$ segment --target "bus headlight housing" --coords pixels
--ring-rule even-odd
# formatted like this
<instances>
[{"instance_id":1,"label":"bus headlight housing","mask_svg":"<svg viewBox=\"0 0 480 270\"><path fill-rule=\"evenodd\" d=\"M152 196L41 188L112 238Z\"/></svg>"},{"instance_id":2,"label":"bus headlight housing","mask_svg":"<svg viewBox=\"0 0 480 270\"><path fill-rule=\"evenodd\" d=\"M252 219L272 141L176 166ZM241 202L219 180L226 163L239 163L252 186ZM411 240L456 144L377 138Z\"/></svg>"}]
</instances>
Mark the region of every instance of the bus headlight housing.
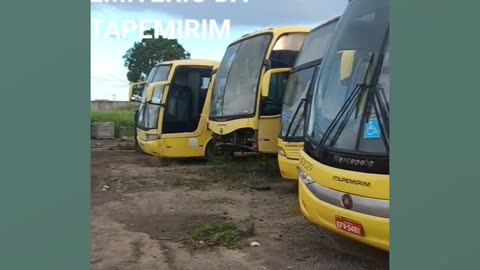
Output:
<instances>
[{"instance_id":1,"label":"bus headlight housing","mask_svg":"<svg viewBox=\"0 0 480 270\"><path fill-rule=\"evenodd\" d=\"M146 141L151 141L159 139L159 135L155 134L146 134L145 137Z\"/></svg>"},{"instance_id":2,"label":"bus headlight housing","mask_svg":"<svg viewBox=\"0 0 480 270\"><path fill-rule=\"evenodd\" d=\"M278 151L278 155L280 156L284 156L285 158L286 155L284 150L283 149L279 149Z\"/></svg>"},{"instance_id":3,"label":"bus headlight housing","mask_svg":"<svg viewBox=\"0 0 480 270\"><path fill-rule=\"evenodd\" d=\"M306 186L307 185L314 183L313 179L311 177L301 170L299 170L299 180L303 182Z\"/></svg>"}]
</instances>

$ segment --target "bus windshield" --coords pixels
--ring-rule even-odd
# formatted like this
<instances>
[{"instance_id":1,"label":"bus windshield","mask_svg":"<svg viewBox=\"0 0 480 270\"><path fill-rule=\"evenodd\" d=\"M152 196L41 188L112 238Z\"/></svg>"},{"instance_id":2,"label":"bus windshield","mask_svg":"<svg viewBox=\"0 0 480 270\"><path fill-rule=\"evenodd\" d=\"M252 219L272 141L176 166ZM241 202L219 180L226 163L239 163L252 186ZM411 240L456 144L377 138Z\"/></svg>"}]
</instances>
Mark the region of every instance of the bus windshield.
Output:
<instances>
[{"instance_id":1,"label":"bus windshield","mask_svg":"<svg viewBox=\"0 0 480 270\"><path fill-rule=\"evenodd\" d=\"M253 114L255 110L256 98L260 72L261 72L263 62L272 38L271 34L265 34L252 37L234 44L228 47L222 61L217 74L212 95L212 105L210 117L221 117Z\"/></svg>"},{"instance_id":2,"label":"bus windshield","mask_svg":"<svg viewBox=\"0 0 480 270\"><path fill-rule=\"evenodd\" d=\"M312 66L312 67L295 72L290 75L283 101L282 112L281 133L281 137L298 138L303 138L304 103L304 99L307 92L316 66Z\"/></svg>"},{"instance_id":3,"label":"bus windshield","mask_svg":"<svg viewBox=\"0 0 480 270\"><path fill-rule=\"evenodd\" d=\"M316 28L309 33L306 38L296 60L294 70L289 79L285 92L282 109L281 138L299 139L303 138L305 114L304 116L304 109L306 94L309 88L315 69L319 65L325 51L331 38L333 32L338 21L338 17Z\"/></svg>"},{"instance_id":4,"label":"bus windshield","mask_svg":"<svg viewBox=\"0 0 480 270\"><path fill-rule=\"evenodd\" d=\"M320 59L323 57L324 53L327 48L334 30L337 24L339 18L338 17L316 28L307 36L296 61L295 66L299 67L312 61Z\"/></svg>"},{"instance_id":5,"label":"bus windshield","mask_svg":"<svg viewBox=\"0 0 480 270\"><path fill-rule=\"evenodd\" d=\"M337 149L344 152L382 156L388 156L389 148L389 57L388 40L389 18L389 2L373 0L355 0L350 2L338 26L337 33L332 42L315 81L314 92L310 109L306 135L309 140L319 148Z\"/></svg>"},{"instance_id":6,"label":"bus windshield","mask_svg":"<svg viewBox=\"0 0 480 270\"><path fill-rule=\"evenodd\" d=\"M139 113L138 117L137 122L138 127L145 130L156 129L158 126L158 120L160 107L160 103L163 96L163 87L158 88L154 90L152 99L152 103L146 103L146 97L147 89L149 84L163 81L167 80L170 72L171 66L169 65L159 65L152 68L147 78L146 84L145 84L142 96L142 101L139 108Z\"/></svg>"},{"instance_id":7,"label":"bus windshield","mask_svg":"<svg viewBox=\"0 0 480 270\"><path fill-rule=\"evenodd\" d=\"M261 72L263 68L267 53L272 41L272 34L267 33L250 37L244 40L231 45L227 49L220 66L214 84L210 117L214 118L246 116L254 114L256 109L258 93L258 88ZM293 66L306 36L306 33L288 33L279 37L272 49L269 58L272 69L279 68L287 68ZM272 97L280 103L283 96L283 92L278 92L272 91Z\"/></svg>"}]
</instances>

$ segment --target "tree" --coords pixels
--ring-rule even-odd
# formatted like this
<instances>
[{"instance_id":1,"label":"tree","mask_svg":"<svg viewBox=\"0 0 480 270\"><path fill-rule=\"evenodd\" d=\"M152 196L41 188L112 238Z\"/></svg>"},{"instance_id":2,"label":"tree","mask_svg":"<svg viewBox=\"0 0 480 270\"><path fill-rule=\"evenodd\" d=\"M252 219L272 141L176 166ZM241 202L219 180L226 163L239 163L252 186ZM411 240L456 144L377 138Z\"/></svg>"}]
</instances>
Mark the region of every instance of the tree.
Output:
<instances>
[{"instance_id":1,"label":"tree","mask_svg":"<svg viewBox=\"0 0 480 270\"><path fill-rule=\"evenodd\" d=\"M178 43L177 39L169 39L161 36L155 37L155 32L153 28L144 32L145 35L150 35L155 38L144 38L139 42L135 42L133 46L127 50L125 55L122 57L124 60L124 64L128 69L127 78L131 83L145 80L152 67L160 62L181 59L190 59L190 53L185 50L182 45Z\"/></svg>"}]
</instances>

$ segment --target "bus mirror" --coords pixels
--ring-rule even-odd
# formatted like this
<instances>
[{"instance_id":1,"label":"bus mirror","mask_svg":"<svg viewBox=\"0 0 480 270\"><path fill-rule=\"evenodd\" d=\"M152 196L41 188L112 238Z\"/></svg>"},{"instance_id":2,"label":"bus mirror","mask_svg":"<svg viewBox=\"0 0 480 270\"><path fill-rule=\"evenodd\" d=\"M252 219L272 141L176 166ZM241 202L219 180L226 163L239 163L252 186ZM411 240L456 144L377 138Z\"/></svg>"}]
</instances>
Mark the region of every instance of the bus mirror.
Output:
<instances>
[{"instance_id":1,"label":"bus mirror","mask_svg":"<svg viewBox=\"0 0 480 270\"><path fill-rule=\"evenodd\" d=\"M291 68L280 68L276 69L273 69L266 71L263 77L261 85L261 96L264 97L268 97L269 95L270 88L271 84L272 81L277 79L278 76L283 76L287 75L291 72Z\"/></svg>"},{"instance_id":2,"label":"bus mirror","mask_svg":"<svg viewBox=\"0 0 480 270\"><path fill-rule=\"evenodd\" d=\"M342 81L347 79L351 76L353 69L353 65L355 54L355 50L346 50L341 52L340 72L340 80Z\"/></svg>"},{"instance_id":3,"label":"bus mirror","mask_svg":"<svg viewBox=\"0 0 480 270\"><path fill-rule=\"evenodd\" d=\"M139 82L130 84L129 91L129 100L133 102L140 102L142 98L143 90L143 89L145 82L143 81Z\"/></svg>"},{"instance_id":4,"label":"bus mirror","mask_svg":"<svg viewBox=\"0 0 480 270\"><path fill-rule=\"evenodd\" d=\"M154 88L152 84L150 84L147 88L145 101L147 102L151 102L153 96L153 92Z\"/></svg>"},{"instance_id":5,"label":"bus mirror","mask_svg":"<svg viewBox=\"0 0 480 270\"><path fill-rule=\"evenodd\" d=\"M161 82L152 83L148 85L146 96L146 99L145 99L147 103L150 103L152 100L154 92L154 89L158 87L165 86L169 85L169 83L165 81L161 81Z\"/></svg>"}]
</instances>

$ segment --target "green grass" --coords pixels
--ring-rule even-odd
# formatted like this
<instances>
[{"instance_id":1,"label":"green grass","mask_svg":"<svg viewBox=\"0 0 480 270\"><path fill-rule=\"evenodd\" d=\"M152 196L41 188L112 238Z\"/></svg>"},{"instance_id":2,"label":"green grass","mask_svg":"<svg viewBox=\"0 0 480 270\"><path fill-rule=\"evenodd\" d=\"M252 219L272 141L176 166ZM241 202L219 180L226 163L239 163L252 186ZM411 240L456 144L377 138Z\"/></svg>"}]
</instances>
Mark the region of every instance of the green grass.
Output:
<instances>
[{"instance_id":1,"label":"green grass","mask_svg":"<svg viewBox=\"0 0 480 270\"><path fill-rule=\"evenodd\" d=\"M217 246L222 246L231 249L239 248L238 242L243 238L253 236L255 233L255 226L250 220L246 220L237 224L237 223L230 221L218 221L210 223L198 224L192 227L188 230L183 238L183 243L196 250Z\"/></svg>"},{"instance_id":2,"label":"green grass","mask_svg":"<svg viewBox=\"0 0 480 270\"><path fill-rule=\"evenodd\" d=\"M182 168L182 173L170 182L171 185L177 187L183 186L193 190L207 190L209 185L216 184L222 184L229 190L249 188L257 189L258 188L267 188L269 184L278 182L281 177L278 167L278 163L275 157L254 157L247 159L240 159L232 161L224 161L208 162L208 166L192 167L190 168L186 167Z\"/></svg>"},{"instance_id":3,"label":"green grass","mask_svg":"<svg viewBox=\"0 0 480 270\"><path fill-rule=\"evenodd\" d=\"M237 243L240 238L240 233L235 223L229 222L219 222L217 223L207 224L203 224L197 227L194 227L190 230L189 230L184 238L184 243L190 247L194 249L198 249L215 246L224 246L228 248L235 248Z\"/></svg>"},{"instance_id":4,"label":"green grass","mask_svg":"<svg viewBox=\"0 0 480 270\"><path fill-rule=\"evenodd\" d=\"M114 122L117 127L121 126L128 127L134 127L134 112L133 110L123 109L123 110L101 111L96 111L91 113L91 122Z\"/></svg>"}]
</instances>

